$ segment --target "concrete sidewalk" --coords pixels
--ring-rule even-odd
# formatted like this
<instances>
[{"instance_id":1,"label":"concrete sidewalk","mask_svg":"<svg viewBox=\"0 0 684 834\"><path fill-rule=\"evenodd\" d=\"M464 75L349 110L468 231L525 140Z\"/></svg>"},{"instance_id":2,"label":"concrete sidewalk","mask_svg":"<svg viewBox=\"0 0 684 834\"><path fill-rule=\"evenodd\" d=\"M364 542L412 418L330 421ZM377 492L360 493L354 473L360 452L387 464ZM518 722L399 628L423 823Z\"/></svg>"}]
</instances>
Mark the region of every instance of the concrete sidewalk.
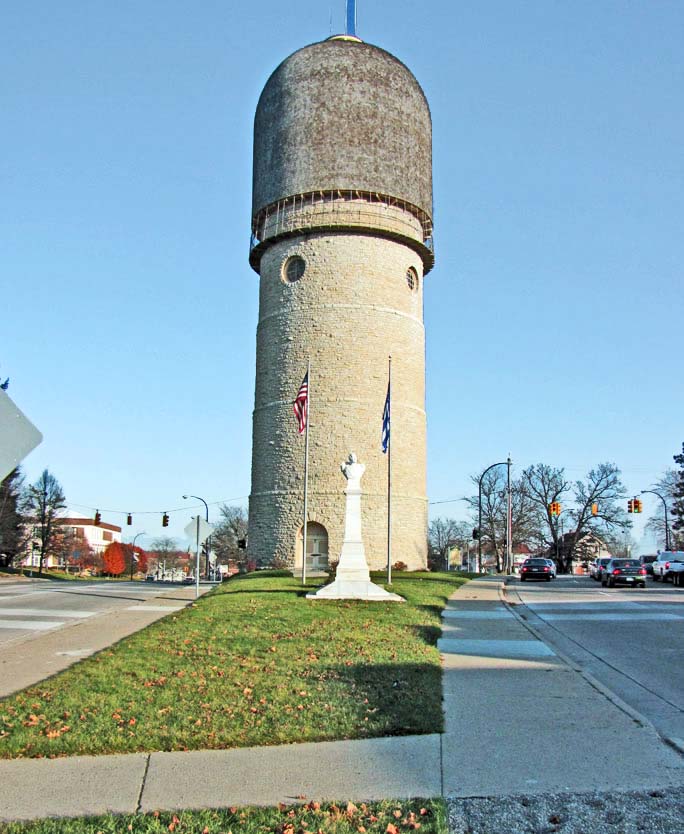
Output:
<instances>
[{"instance_id":1,"label":"concrete sidewalk","mask_svg":"<svg viewBox=\"0 0 684 834\"><path fill-rule=\"evenodd\" d=\"M452 598L444 613L444 632L439 644L444 660L444 704L446 723L445 734L227 750L58 759L0 761L0 820L186 808L223 807L232 805L292 803L302 799L364 800L424 796L468 797L609 789L626 790L684 784L684 759L663 744L651 726L595 686L538 639L503 601L503 582L485 577L464 585Z\"/></svg>"},{"instance_id":2,"label":"concrete sidewalk","mask_svg":"<svg viewBox=\"0 0 684 834\"><path fill-rule=\"evenodd\" d=\"M632 790L684 784L684 758L662 742L650 723L566 662L536 636L503 600L503 581L482 579L467 584L450 600L443 616L443 635L438 644L443 653L445 729L443 744L444 795L458 797L610 790Z\"/></svg>"}]
</instances>

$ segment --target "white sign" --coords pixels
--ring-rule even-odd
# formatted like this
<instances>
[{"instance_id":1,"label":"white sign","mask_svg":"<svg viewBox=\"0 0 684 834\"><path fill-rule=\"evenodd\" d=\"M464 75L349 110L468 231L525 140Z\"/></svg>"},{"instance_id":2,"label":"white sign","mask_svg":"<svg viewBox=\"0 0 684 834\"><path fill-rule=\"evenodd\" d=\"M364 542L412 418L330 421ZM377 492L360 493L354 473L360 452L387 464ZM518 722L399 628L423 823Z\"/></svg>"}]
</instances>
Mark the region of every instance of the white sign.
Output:
<instances>
[{"instance_id":1,"label":"white sign","mask_svg":"<svg viewBox=\"0 0 684 834\"><path fill-rule=\"evenodd\" d=\"M188 539L195 543L197 536L197 525L199 519L199 540L200 544L205 542L208 537L212 534L214 529L213 525L198 517L194 517L192 521L184 528L184 532Z\"/></svg>"},{"instance_id":2,"label":"white sign","mask_svg":"<svg viewBox=\"0 0 684 834\"><path fill-rule=\"evenodd\" d=\"M16 406L6 392L0 390L0 480L4 479L31 451L39 445L43 438L41 433Z\"/></svg>"}]
</instances>

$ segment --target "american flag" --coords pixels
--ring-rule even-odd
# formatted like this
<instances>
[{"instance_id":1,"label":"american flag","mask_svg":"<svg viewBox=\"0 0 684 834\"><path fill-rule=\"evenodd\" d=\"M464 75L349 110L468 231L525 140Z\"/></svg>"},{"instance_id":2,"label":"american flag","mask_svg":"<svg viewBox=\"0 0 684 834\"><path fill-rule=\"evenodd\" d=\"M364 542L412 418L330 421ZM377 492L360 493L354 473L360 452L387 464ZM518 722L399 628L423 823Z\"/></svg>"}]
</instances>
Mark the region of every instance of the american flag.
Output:
<instances>
[{"instance_id":1,"label":"american flag","mask_svg":"<svg viewBox=\"0 0 684 834\"><path fill-rule=\"evenodd\" d=\"M306 430L308 415L308 371L307 371L298 391L293 410L298 422L298 426L299 434L301 434Z\"/></svg>"},{"instance_id":2,"label":"american flag","mask_svg":"<svg viewBox=\"0 0 684 834\"><path fill-rule=\"evenodd\" d=\"M383 453L387 453L390 441L390 387L388 383L387 393L384 408L382 422L382 449Z\"/></svg>"}]
</instances>

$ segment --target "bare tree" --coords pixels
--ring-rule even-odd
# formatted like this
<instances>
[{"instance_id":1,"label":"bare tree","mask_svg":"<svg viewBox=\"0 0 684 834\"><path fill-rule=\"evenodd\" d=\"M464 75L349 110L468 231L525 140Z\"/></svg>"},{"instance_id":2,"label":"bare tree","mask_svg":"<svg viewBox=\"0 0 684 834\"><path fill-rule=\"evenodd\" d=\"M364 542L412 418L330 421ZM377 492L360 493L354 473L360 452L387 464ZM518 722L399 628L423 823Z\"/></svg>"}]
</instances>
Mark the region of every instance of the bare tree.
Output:
<instances>
[{"instance_id":1,"label":"bare tree","mask_svg":"<svg viewBox=\"0 0 684 834\"><path fill-rule=\"evenodd\" d=\"M248 520L246 511L242 507L226 505L219 506L220 517L212 535L212 547L217 557L218 563L230 566L232 562L240 570L246 565L246 551L244 544L246 540Z\"/></svg>"},{"instance_id":2,"label":"bare tree","mask_svg":"<svg viewBox=\"0 0 684 834\"><path fill-rule=\"evenodd\" d=\"M584 537L589 533L605 538L613 532L623 533L631 524L620 502L627 494L620 477L620 471L614 463L602 463L590 471L584 481L579 480L572 484L565 479L564 471L541 463L527 469L523 474L526 489L536 506L542 520L548 546L556 558L559 572L567 572L577 554L576 549ZM555 502L561 503L561 516L551 515L551 505Z\"/></svg>"},{"instance_id":3,"label":"bare tree","mask_svg":"<svg viewBox=\"0 0 684 834\"><path fill-rule=\"evenodd\" d=\"M619 468L614 463L602 463L588 473L585 481L576 481L573 487L573 496L575 507L569 511L574 526L565 550L563 568L566 569L573 558L576 545L587 532L592 532L605 535L617 532L623 533L631 527L631 523L624 508L624 502L627 492L622 482Z\"/></svg>"},{"instance_id":4,"label":"bare tree","mask_svg":"<svg viewBox=\"0 0 684 834\"><path fill-rule=\"evenodd\" d=\"M669 514L672 518L678 476L676 470L670 468L663 475L652 487L654 491L660 494L666 502ZM665 519L664 509L661 500L657 499L657 505L654 514L650 516L645 526L645 530L653 534L664 550L666 545ZM671 547L676 550L684 547L684 534L675 532L671 527Z\"/></svg>"},{"instance_id":5,"label":"bare tree","mask_svg":"<svg viewBox=\"0 0 684 834\"><path fill-rule=\"evenodd\" d=\"M162 536L154 540L151 545L148 552L154 561L157 569L163 564L166 570L172 570L188 563L189 559L188 552L184 551L178 549L178 543L174 538Z\"/></svg>"},{"instance_id":6,"label":"bare tree","mask_svg":"<svg viewBox=\"0 0 684 834\"><path fill-rule=\"evenodd\" d=\"M455 544L463 545L472 538L472 530L470 522L462 521L457 521L453 519L440 517L432 520L429 525L428 532L428 542L431 563L436 564L441 568L446 566L448 549Z\"/></svg>"},{"instance_id":7,"label":"bare tree","mask_svg":"<svg viewBox=\"0 0 684 834\"><path fill-rule=\"evenodd\" d=\"M39 576L43 573L44 560L57 551L60 541L58 519L60 513L66 506L64 493L57 479L46 469L35 483L25 490L22 503L23 512L29 523L33 525L33 536L38 539L40 547Z\"/></svg>"},{"instance_id":8,"label":"bare tree","mask_svg":"<svg viewBox=\"0 0 684 834\"><path fill-rule=\"evenodd\" d=\"M506 550L507 508L507 477L502 468L496 468L486 473L482 480L481 490L482 508L482 522L479 534L485 548L495 555L497 572L501 570L503 557ZM520 545L529 543L538 539L539 520L537 507L527 491L524 478L511 481L511 514L512 550ZM479 515L478 494L468 499L473 515L473 524L477 526ZM471 480L475 485L479 485L479 476L472 476Z\"/></svg>"},{"instance_id":9,"label":"bare tree","mask_svg":"<svg viewBox=\"0 0 684 834\"><path fill-rule=\"evenodd\" d=\"M523 471L522 482L529 499L536 508L537 524L537 540L544 546L550 549L553 554L558 554L560 550L560 526L556 517L551 514L551 505L556 502L563 504L570 490L570 483L565 479L564 469L555 468L546 464L538 463Z\"/></svg>"}]
</instances>

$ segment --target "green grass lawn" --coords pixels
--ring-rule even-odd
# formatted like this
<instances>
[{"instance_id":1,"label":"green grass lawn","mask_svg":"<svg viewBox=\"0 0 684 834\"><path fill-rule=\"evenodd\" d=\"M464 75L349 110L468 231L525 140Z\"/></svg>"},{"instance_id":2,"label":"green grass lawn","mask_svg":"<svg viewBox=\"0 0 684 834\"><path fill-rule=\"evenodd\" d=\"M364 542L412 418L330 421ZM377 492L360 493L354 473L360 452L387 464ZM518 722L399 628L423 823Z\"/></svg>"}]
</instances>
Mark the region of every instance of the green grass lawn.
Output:
<instances>
[{"instance_id":1,"label":"green grass lawn","mask_svg":"<svg viewBox=\"0 0 684 834\"><path fill-rule=\"evenodd\" d=\"M219 748L438 732L442 730L440 658L435 644L440 632L440 613L449 595L467 579L452 574L394 573L392 590L406 598L407 603L315 602L303 598L306 591L297 579L258 573L229 581L191 607L162 620L48 680L0 701L0 756L4 758Z\"/></svg>"},{"instance_id":2,"label":"green grass lawn","mask_svg":"<svg viewBox=\"0 0 684 834\"><path fill-rule=\"evenodd\" d=\"M442 800L404 800L367 803L309 803L304 805L274 808L233 808L224 810L126 815L113 815L74 819L53 819L24 823L0 823L0 834L133 834L167 834L171 831L180 834L278 834L368 834L403 834L420 829L420 834L447 834L446 810Z\"/></svg>"}]
</instances>

